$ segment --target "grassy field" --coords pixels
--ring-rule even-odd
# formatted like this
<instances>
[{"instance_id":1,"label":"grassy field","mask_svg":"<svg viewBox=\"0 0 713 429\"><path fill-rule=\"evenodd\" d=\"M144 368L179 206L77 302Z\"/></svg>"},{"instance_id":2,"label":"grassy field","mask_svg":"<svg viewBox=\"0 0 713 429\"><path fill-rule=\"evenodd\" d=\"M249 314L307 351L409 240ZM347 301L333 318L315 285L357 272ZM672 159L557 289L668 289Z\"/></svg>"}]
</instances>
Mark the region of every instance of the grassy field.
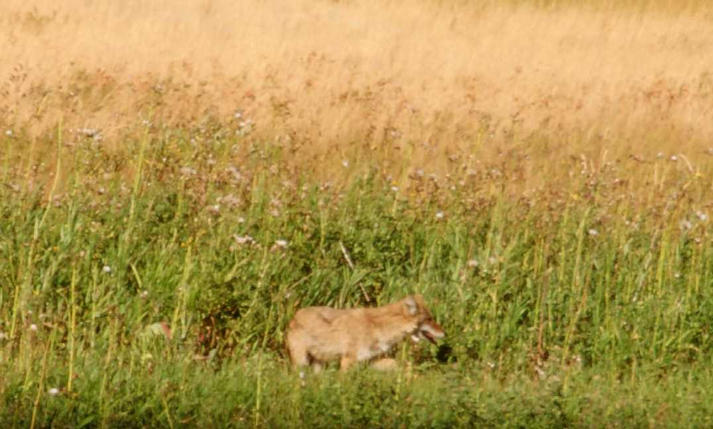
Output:
<instances>
[{"instance_id":1,"label":"grassy field","mask_svg":"<svg viewBox=\"0 0 713 429\"><path fill-rule=\"evenodd\" d=\"M375 4L359 1L232 2L8 0L0 8L0 427L244 427L248 426L521 427L708 427L713 425L713 228L713 9L703 1L540 1L480 2L399 0ZM386 374L358 368L344 375L332 370L302 380L289 370L283 339L285 327L297 308L308 305L379 306L415 292L423 294L448 337L438 345L404 343L393 352L401 368Z\"/></svg>"}]
</instances>

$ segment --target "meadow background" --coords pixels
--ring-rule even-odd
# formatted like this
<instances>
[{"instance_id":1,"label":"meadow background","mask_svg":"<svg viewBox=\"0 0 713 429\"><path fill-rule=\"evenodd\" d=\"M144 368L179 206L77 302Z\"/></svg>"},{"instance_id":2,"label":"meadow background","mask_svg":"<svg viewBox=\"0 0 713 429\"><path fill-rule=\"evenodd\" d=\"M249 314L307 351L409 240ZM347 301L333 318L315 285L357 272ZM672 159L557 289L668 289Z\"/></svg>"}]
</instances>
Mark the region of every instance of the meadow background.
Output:
<instances>
[{"instance_id":1,"label":"meadow background","mask_svg":"<svg viewBox=\"0 0 713 429\"><path fill-rule=\"evenodd\" d=\"M713 279L713 7L703 0L478 1L164 1L5 0L0 3L0 418L3 427L230 426L557 426L712 426L713 400ZM395 352L401 369L385 374L358 368L344 376L332 371L302 381L289 370L283 340L285 326L298 307L316 304L344 307L385 304L414 292L422 293L448 336L439 346L402 344Z\"/></svg>"}]
</instances>

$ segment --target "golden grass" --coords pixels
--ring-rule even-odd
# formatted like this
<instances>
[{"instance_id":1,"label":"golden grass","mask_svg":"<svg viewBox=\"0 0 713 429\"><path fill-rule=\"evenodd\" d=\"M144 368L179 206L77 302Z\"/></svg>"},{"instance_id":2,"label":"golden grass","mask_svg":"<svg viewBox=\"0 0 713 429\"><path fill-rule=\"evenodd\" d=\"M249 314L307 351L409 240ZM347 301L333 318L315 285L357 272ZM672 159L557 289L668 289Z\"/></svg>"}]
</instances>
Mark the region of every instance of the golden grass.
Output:
<instances>
[{"instance_id":1,"label":"golden grass","mask_svg":"<svg viewBox=\"0 0 713 429\"><path fill-rule=\"evenodd\" d=\"M408 0L382 2L352 1L167 1L4 0L0 5L0 125L33 136L47 134L62 116L67 128L90 127L102 130L107 145L118 144L114 137L147 116L170 125L191 125L208 116L227 121L238 109L257 123L254 137L279 142L295 152L295 161L377 158L400 168L437 167L451 155L465 152L486 158L516 151L530 158L547 159L581 151L612 156L652 156L659 151L685 153L692 159L713 141L713 10L703 2L628 2L626 6L604 1L577 5L537 6L547 2L435 2Z\"/></svg>"}]
</instances>

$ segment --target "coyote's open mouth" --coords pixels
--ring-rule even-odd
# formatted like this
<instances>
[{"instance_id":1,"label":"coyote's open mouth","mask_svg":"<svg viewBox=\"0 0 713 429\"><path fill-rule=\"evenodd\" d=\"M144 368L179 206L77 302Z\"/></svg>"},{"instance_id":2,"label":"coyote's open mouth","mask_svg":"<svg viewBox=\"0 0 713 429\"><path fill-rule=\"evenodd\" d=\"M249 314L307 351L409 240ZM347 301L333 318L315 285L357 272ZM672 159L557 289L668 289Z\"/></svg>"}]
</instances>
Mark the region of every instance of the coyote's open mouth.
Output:
<instances>
[{"instance_id":1,"label":"coyote's open mouth","mask_svg":"<svg viewBox=\"0 0 713 429\"><path fill-rule=\"evenodd\" d=\"M429 332L424 330L422 330L418 332L424 337L431 342L431 343L436 344L436 340L433 335Z\"/></svg>"},{"instance_id":2,"label":"coyote's open mouth","mask_svg":"<svg viewBox=\"0 0 713 429\"><path fill-rule=\"evenodd\" d=\"M433 344L437 344L436 340L444 337L445 335L442 329L437 325L433 326L424 324L412 335L412 340L415 342L419 342L423 337Z\"/></svg>"}]
</instances>

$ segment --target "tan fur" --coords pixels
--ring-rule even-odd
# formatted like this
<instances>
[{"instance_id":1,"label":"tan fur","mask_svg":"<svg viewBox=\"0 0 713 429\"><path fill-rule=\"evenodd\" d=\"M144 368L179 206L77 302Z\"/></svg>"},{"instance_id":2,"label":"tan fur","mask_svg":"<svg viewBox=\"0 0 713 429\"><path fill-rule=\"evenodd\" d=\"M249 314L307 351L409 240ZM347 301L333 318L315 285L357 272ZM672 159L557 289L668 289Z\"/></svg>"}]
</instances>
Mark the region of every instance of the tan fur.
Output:
<instances>
[{"instance_id":1,"label":"tan fur","mask_svg":"<svg viewBox=\"0 0 713 429\"><path fill-rule=\"evenodd\" d=\"M375 369L379 371L385 371L383 372L398 370L399 366L398 362L392 358L381 358L375 360L370 363L370 368Z\"/></svg>"},{"instance_id":2,"label":"tan fur","mask_svg":"<svg viewBox=\"0 0 713 429\"><path fill-rule=\"evenodd\" d=\"M317 373L325 362L339 359L341 371L347 370L354 362L367 361L386 353L396 344L409 335L416 339L425 337L432 341L444 336L443 330L433 319L420 295L413 295L391 304L374 308L338 309L327 307L310 307L299 310L289 324L286 341L292 363L295 368L311 365Z\"/></svg>"}]
</instances>

